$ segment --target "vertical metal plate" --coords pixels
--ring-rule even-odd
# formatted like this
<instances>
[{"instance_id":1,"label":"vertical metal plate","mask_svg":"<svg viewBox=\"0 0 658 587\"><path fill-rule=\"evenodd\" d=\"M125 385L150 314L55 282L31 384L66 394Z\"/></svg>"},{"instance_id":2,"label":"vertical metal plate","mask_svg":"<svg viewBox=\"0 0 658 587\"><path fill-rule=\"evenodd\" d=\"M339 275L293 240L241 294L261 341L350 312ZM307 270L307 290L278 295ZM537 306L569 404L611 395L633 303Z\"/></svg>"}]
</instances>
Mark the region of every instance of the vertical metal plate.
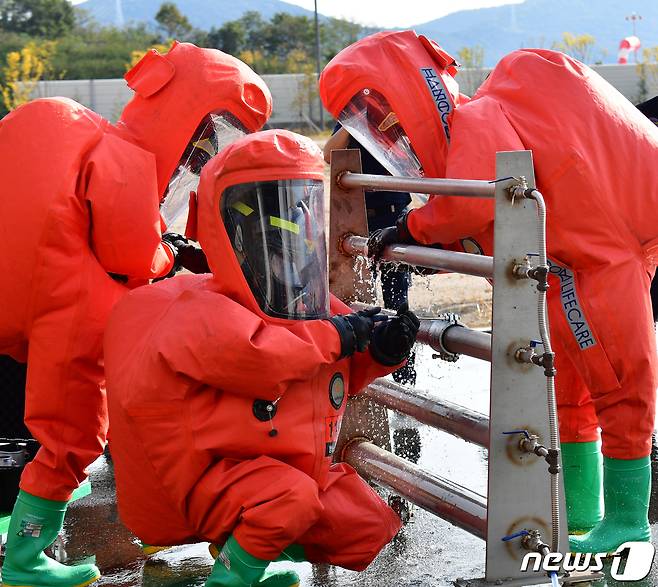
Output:
<instances>
[{"instance_id":1,"label":"vertical metal plate","mask_svg":"<svg viewBox=\"0 0 658 587\"><path fill-rule=\"evenodd\" d=\"M549 446L548 413L546 379L541 368L516 362L514 355L516 350L539 338L536 281L515 279L510 272L515 262L522 262L525 254L538 252L538 233L537 210L534 200L517 199L513 205L503 183L499 182L496 192L492 354L488 496L488 518L486 572L487 582L510 578L525 579L529 585L541 580L539 573L520 573L520 567L524 554L519 539L503 543L502 538L523 530L539 529L544 542L551 543L550 477L547 462L532 454L522 453L518 448L520 436L502 434L509 431L524 429L538 435L542 444ZM535 186L531 151L497 153L497 178L525 176L529 187ZM568 547L563 492L561 500L562 519L561 542L562 553Z\"/></svg>"},{"instance_id":2,"label":"vertical metal plate","mask_svg":"<svg viewBox=\"0 0 658 587\"><path fill-rule=\"evenodd\" d=\"M345 171L361 173L361 158L359 149L332 150L331 161L330 205L329 256L329 275L330 291L346 303L360 301L371 304L375 301L372 283L372 276L368 263L362 260L356 260L352 257L343 253L339 246L345 235L368 236L364 190L358 189L345 190L337 182L337 178Z\"/></svg>"},{"instance_id":3,"label":"vertical metal plate","mask_svg":"<svg viewBox=\"0 0 658 587\"><path fill-rule=\"evenodd\" d=\"M364 191L360 189L345 190L337 182L337 176L346 171L361 173L361 158L359 149L332 150L331 161L329 254L329 275L330 291L346 303L359 301L371 304L375 302L375 292L372 282L372 274L367 262L356 260L352 257L343 253L340 247L341 239L347 234L368 236L367 219ZM345 443L354 438L367 438L377 445L390 450L390 435L387 409L378 405L365 396L350 398L343 420L335 454L339 458Z\"/></svg>"}]
</instances>

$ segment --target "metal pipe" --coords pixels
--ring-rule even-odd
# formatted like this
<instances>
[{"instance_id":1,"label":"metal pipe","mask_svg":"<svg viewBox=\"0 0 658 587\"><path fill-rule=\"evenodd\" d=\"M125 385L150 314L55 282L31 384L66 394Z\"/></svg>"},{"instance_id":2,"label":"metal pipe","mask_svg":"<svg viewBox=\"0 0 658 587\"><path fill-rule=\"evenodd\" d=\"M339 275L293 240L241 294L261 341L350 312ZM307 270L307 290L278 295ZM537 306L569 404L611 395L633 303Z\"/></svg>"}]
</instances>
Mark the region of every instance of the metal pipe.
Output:
<instances>
[{"instance_id":1,"label":"metal pipe","mask_svg":"<svg viewBox=\"0 0 658 587\"><path fill-rule=\"evenodd\" d=\"M439 353L446 351L458 355L465 355L491 362L491 334L471 329L441 318L433 319L420 318L421 325L417 337L417 341L428 345ZM349 304L355 312L373 307L359 302ZM395 315L395 311L383 309L382 313L389 315Z\"/></svg>"},{"instance_id":2,"label":"metal pipe","mask_svg":"<svg viewBox=\"0 0 658 587\"><path fill-rule=\"evenodd\" d=\"M489 420L485 415L467 408L439 398L433 398L420 391L402 386L386 379L380 378L374 381L365 389L364 394L378 404L405 414L412 417L422 423L444 431L486 448L489 446Z\"/></svg>"},{"instance_id":3,"label":"metal pipe","mask_svg":"<svg viewBox=\"0 0 658 587\"><path fill-rule=\"evenodd\" d=\"M430 473L411 463L367 441L355 440L346 446L342 455L344 460L356 469L359 474L365 478L376 482L390 489L413 503L482 539L486 539L487 511L486 498L449 480Z\"/></svg>"},{"instance_id":4,"label":"metal pipe","mask_svg":"<svg viewBox=\"0 0 658 587\"><path fill-rule=\"evenodd\" d=\"M422 343L427 344L440 353L446 351L458 355L462 354L486 361L491 361L491 334L474 330L442 319L427 319L421 321L421 325L418 333L417 340Z\"/></svg>"},{"instance_id":5,"label":"metal pipe","mask_svg":"<svg viewBox=\"0 0 658 587\"><path fill-rule=\"evenodd\" d=\"M370 191L398 191L450 196L455 196L489 198L494 198L495 192L495 183L481 180L463 180L428 178L416 178L393 176L384 176L368 174L360 174L349 172L345 172L337 179L337 183L342 187L350 189L361 188Z\"/></svg>"},{"instance_id":6,"label":"metal pipe","mask_svg":"<svg viewBox=\"0 0 658 587\"><path fill-rule=\"evenodd\" d=\"M416 266L489 278L493 278L493 257L445 250L413 245L395 244L386 247L381 258L385 261L398 262ZM367 256L368 250L368 239L360 236L348 236L342 240L342 249L346 254L354 256Z\"/></svg>"}]
</instances>

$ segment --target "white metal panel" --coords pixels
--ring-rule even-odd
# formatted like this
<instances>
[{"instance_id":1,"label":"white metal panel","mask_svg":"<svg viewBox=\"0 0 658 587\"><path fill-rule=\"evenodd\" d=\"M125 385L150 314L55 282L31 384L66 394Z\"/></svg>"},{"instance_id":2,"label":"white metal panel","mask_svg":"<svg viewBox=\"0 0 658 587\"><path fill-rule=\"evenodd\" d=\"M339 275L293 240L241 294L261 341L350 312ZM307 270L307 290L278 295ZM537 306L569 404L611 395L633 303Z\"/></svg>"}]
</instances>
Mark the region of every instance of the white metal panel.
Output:
<instances>
[{"instance_id":1,"label":"white metal panel","mask_svg":"<svg viewBox=\"0 0 658 587\"><path fill-rule=\"evenodd\" d=\"M490 581L513 578L540 582L546 578L533 573L520 573L520 566L525 552L519 539L503 542L502 538L523 531L539 530L544 543L551 544L551 496L548 463L533 454L519 450L520 435L505 435L509 431L526 430L538 436L541 444L550 447L546 377L539 366L518 363L514 356L517 349L539 339L537 282L533 280L518 280L511 274L514 263L521 263L527 254L537 252L538 232L537 209L534 200L518 199L512 204L507 191L499 182L496 195L493 308L491 388L486 579ZM525 176L529 187L535 187L531 151L497 153L497 178ZM562 520L560 547L563 553L568 545L563 491L560 506Z\"/></svg>"}]
</instances>

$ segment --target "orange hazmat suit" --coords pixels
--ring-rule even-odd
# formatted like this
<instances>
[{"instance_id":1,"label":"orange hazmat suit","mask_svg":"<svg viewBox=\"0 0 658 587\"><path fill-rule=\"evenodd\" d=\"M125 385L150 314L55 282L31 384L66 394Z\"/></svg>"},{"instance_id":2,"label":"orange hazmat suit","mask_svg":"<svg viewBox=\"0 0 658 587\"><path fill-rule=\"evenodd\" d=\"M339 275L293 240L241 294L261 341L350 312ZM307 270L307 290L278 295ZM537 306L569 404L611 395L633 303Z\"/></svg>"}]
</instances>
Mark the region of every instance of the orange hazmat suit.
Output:
<instances>
[{"instance_id":1,"label":"orange hazmat suit","mask_svg":"<svg viewBox=\"0 0 658 587\"><path fill-rule=\"evenodd\" d=\"M216 50L204 50L188 44L175 44L166 56L150 51L125 77L136 93L116 127L90 110L68 99L40 99L22 106L0 121L0 172L4 186L0 206L0 224L7 243L0 262L4 298L0 308L0 352L28 363L25 422L42 447L22 475L21 488L32 495L63 502L86 476L85 468L103 451L108 427L102 356L102 336L110 308L129 290L126 285L167 274L174 262L169 248L161 244L162 223L158 208L172 173L201 119L210 112L230 111L251 131L265 123L271 109L269 92L259 77L239 61Z\"/></svg>"},{"instance_id":2,"label":"orange hazmat suit","mask_svg":"<svg viewBox=\"0 0 658 587\"><path fill-rule=\"evenodd\" d=\"M548 299L550 325L557 356L557 385L561 441L586 442L598 439L598 425L602 428L603 455L618 459L637 459L650 454L655 409L656 351L648 289L658 257L658 228L652 214L658 205L658 176L652 168L658 154L658 130L610 85L588 67L559 52L535 49L518 50L503 58L470 101L461 96L452 77L454 63L440 56L427 40L411 32L378 34L344 50L323 70L320 93L327 108L338 117L351 99L366 87L378 89L396 113L426 176L494 180L496 151L532 150L537 184L546 201L551 282ZM423 207L409 213L406 225L412 237L420 243L443 243L492 256L494 202L455 197L434 197Z\"/></svg>"},{"instance_id":3,"label":"orange hazmat suit","mask_svg":"<svg viewBox=\"0 0 658 587\"><path fill-rule=\"evenodd\" d=\"M300 544L310 562L326 562L357 570L364 569L401 526L398 517L346 463L331 464L348 395L356 394L373 379L397 368L376 363L368 351L341 359L341 346L336 328L321 316L350 312L338 299L324 295L326 315L319 312L316 319L283 317L282 308L300 312L298 303L275 307L274 278L262 292L256 285L259 262L267 260L276 272L274 260L260 246L274 231L279 239L292 235L287 245L296 263L285 270L290 279L312 279L327 286L322 200L296 200L292 208L301 220L282 214L259 217L256 202L274 185L277 203L291 193L322 189L323 165L321 154L312 141L285 131L266 131L241 139L224 150L204 168L200 185L198 217L199 240L207 256L213 275L186 275L132 291L112 312L105 338L108 394L120 516L125 524L148 544L176 544L205 540L223 545L230 533L251 556L272 561L291 543ZM306 254L293 247L293 237L301 237ZM301 264L302 254L311 255L317 263ZM249 257L249 248L259 251L259 258ZM229 217L238 220L228 232Z\"/></svg>"}]
</instances>

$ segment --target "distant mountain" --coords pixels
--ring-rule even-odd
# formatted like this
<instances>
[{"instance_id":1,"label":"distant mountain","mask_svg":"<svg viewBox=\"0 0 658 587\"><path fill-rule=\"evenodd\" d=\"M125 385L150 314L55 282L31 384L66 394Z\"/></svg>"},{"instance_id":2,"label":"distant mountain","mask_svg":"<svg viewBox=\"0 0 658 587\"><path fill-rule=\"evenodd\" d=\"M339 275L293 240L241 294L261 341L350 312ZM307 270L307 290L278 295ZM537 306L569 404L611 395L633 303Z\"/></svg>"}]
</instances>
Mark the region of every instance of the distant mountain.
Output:
<instances>
[{"instance_id":1,"label":"distant mountain","mask_svg":"<svg viewBox=\"0 0 658 587\"><path fill-rule=\"evenodd\" d=\"M240 18L246 11L258 11L266 21L274 14L278 12L285 12L295 15L313 16L313 12L292 4L278 0L174 0L179 9L195 27L208 30L212 27L219 27L225 22ZM154 18L164 0L122 0L122 10L125 23L138 22L155 23ZM102 24L118 24L117 19L116 0L88 0L77 5L88 11L95 20Z\"/></svg>"},{"instance_id":2,"label":"distant mountain","mask_svg":"<svg viewBox=\"0 0 658 587\"><path fill-rule=\"evenodd\" d=\"M624 19L634 11L643 17L637 24L637 34L645 48L658 45L658 0L652 0L530 0L526 0L522 4L501 6L476 10L459 11L436 20L414 26L415 30L434 39L453 55L462 47L479 45L484 48L485 65L492 66L504 55L521 47L536 47L551 48L553 42L561 40L563 31L578 35L589 34L595 37L596 42L592 57L593 61L616 63L619 41L632 33L632 24Z\"/></svg>"},{"instance_id":3,"label":"distant mountain","mask_svg":"<svg viewBox=\"0 0 658 587\"><path fill-rule=\"evenodd\" d=\"M475 10L463 10L429 22L419 24L411 28L436 40L448 51L454 54L463 47L479 45L484 48L485 65L492 66L504 55L521 47L537 47L550 48L554 42L561 41L563 32L594 35L596 41L592 56L592 62L616 63L618 46L621 39L632 34L632 26L624 17L635 11L643 17L637 24L637 33L645 47L658 46L658 0L533 0L526 0L522 3ZM205 30L220 26L226 21L238 19L247 11L257 11L266 20L277 12L286 12L295 15L313 16L313 12L281 0L173 0L194 26ZM122 0L124 22L144 22L153 24L155 15L164 0ZM117 24L116 0L87 0L78 6L85 9L101 24Z\"/></svg>"}]
</instances>

